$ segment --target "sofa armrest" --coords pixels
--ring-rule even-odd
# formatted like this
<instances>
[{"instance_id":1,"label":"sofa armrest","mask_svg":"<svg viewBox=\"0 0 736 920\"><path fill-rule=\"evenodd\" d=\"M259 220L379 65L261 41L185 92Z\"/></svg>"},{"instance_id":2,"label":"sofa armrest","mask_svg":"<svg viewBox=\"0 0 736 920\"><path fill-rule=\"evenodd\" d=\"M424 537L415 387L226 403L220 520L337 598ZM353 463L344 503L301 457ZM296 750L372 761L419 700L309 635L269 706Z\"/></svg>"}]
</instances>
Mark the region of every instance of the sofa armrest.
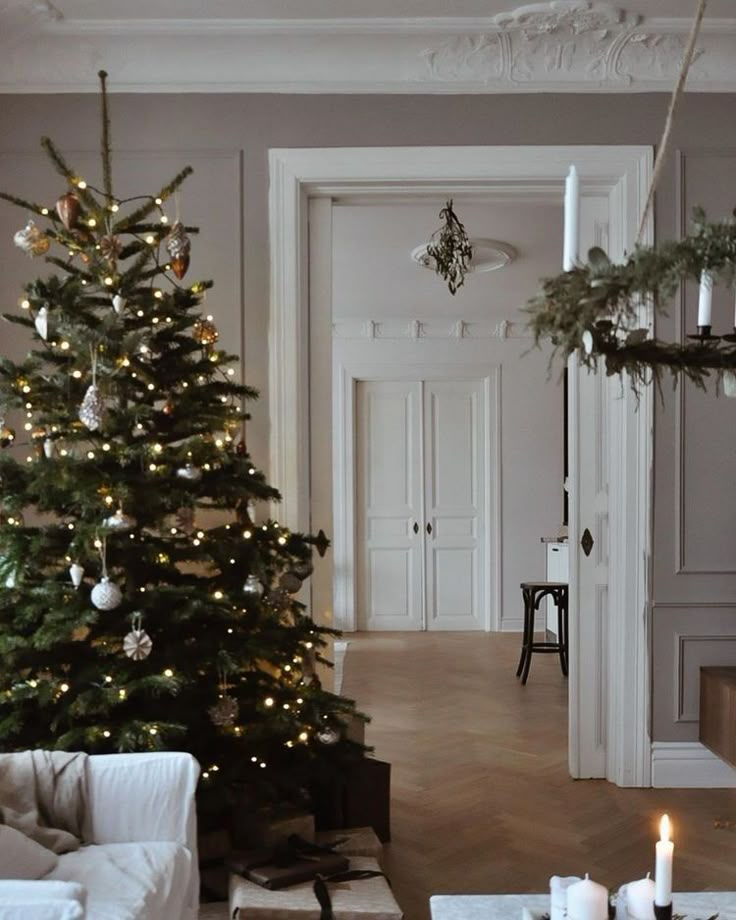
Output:
<instances>
[{"instance_id":1,"label":"sofa armrest","mask_svg":"<svg viewBox=\"0 0 736 920\"><path fill-rule=\"evenodd\" d=\"M86 892L83 886L77 883L49 880L28 881L8 880L0 880L0 920L84 920L86 899Z\"/></svg>"},{"instance_id":2,"label":"sofa armrest","mask_svg":"<svg viewBox=\"0 0 736 920\"><path fill-rule=\"evenodd\" d=\"M125 754L93 755L88 758L88 805L85 837L88 842L99 844L123 842L168 841L182 844L192 852L196 860L196 817L194 797L199 773L199 764L190 754L175 752L154 752Z\"/></svg>"}]
</instances>

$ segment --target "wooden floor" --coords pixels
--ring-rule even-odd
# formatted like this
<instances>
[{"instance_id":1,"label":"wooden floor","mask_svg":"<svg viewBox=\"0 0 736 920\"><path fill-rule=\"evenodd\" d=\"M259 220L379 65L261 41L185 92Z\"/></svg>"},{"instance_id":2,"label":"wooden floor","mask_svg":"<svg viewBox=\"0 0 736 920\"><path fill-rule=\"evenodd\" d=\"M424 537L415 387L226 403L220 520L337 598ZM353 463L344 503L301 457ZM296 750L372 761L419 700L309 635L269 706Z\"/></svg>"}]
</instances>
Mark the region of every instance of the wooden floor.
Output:
<instances>
[{"instance_id":1,"label":"wooden floor","mask_svg":"<svg viewBox=\"0 0 736 920\"><path fill-rule=\"evenodd\" d=\"M567 686L555 656L534 656L528 684L523 688L515 677L520 637L514 634L458 633L349 633L342 692L373 718L365 736L377 756L392 763L392 843L387 845L386 868L407 920L428 920L428 896L435 893L489 893L546 891L550 875L589 874L612 889L653 869L657 821L665 810L672 816L675 845L675 890L736 889L736 790L626 790L600 780L572 781L567 773ZM715 828L718 820L733 820L734 828Z\"/></svg>"}]
</instances>

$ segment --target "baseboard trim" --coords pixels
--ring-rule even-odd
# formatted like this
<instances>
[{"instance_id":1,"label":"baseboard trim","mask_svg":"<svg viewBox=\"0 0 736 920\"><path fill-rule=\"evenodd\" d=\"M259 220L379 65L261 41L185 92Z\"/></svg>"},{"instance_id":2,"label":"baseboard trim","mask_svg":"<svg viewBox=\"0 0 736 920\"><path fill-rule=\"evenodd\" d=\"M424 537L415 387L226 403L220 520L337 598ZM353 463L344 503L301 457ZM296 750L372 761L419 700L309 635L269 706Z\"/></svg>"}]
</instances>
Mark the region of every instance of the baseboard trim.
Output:
<instances>
[{"instance_id":1,"label":"baseboard trim","mask_svg":"<svg viewBox=\"0 0 736 920\"><path fill-rule=\"evenodd\" d=\"M501 632L523 632L523 616L518 617L504 617L501 622Z\"/></svg>"},{"instance_id":2,"label":"baseboard trim","mask_svg":"<svg viewBox=\"0 0 736 920\"><path fill-rule=\"evenodd\" d=\"M698 742L652 742L652 786L656 788L736 788L736 769L730 766Z\"/></svg>"}]
</instances>

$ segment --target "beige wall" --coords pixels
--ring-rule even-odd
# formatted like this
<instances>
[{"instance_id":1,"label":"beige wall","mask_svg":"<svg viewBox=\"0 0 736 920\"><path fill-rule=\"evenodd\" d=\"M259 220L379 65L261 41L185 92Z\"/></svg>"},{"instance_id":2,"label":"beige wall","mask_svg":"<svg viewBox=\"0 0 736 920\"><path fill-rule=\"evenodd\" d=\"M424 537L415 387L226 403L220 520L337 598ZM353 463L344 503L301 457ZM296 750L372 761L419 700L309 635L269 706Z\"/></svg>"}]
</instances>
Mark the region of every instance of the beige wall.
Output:
<instances>
[{"instance_id":1,"label":"beige wall","mask_svg":"<svg viewBox=\"0 0 736 920\"><path fill-rule=\"evenodd\" d=\"M198 247L204 265L215 265L217 286L211 297L220 326L240 336L247 378L265 394L255 409L248 440L257 462L265 463L268 427L266 335L268 326L267 151L269 147L473 144L658 144L668 100L665 95L410 96L142 95L112 97L113 141L118 150L143 152L140 163L149 164L152 154L183 152L183 160L198 154L197 171L211 178L182 197L183 216L208 228ZM736 608L736 490L733 484L735 403L687 392L681 401L665 387L664 402L656 410L653 701L655 739L695 739L698 725L687 716L696 688L697 664L715 662L726 647L735 651L729 661L735 662ZM683 98L672 140L673 149L662 177L656 212L658 236L668 238L679 232L682 215L696 202L709 206L713 217L723 217L736 203L736 96L693 94ZM95 151L98 139L98 100L93 96L1 96L0 188L27 195L34 195L36 168L26 154L36 151L39 135L50 134L65 151ZM7 244L0 251L2 304L14 307L20 278L28 275L28 266L10 243L12 231L22 225L24 217L9 206L1 206L0 229ZM677 310L657 327L663 338L675 334ZM232 245L240 239L240 217L233 205L242 205L242 249ZM719 327L727 325L725 304L716 316ZM5 327L2 331L3 350L8 347ZM165 156L166 166L178 158ZM149 176L147 164L139 175Z\"/></svg>"}]
</instances>

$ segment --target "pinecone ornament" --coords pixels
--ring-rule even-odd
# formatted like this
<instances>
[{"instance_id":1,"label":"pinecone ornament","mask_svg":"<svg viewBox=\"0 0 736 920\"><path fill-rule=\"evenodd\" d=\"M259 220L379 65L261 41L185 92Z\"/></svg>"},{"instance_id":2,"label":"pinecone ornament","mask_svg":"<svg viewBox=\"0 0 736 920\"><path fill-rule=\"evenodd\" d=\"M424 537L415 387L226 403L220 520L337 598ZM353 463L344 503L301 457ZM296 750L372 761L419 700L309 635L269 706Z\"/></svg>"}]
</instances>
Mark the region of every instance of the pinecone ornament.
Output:
<instances>
[{"instance_id":1,"label":"pinecone ornament","mask_svg":"<svg viewBox=\"0 0 736 920\"><path fill-rule=\"evenodd\" d=\"M32 257L45 254L50 249L50 240L42 230L36 226L34 220L29 220L26 226L14 234L14 242L17 247Z\"/></svg>"},{"instance_id":2,"label":"pinecone ornament","mask_svg":"<svg viewBox=\"0 0 736 920\"><path fill-rule=\"evenodd\" d=\"M178 279L182 279L189 267L191 242L185 231L183 224L177 220L172 226L170 231L166 238L165 245L166 249L170 256L170 261L172 270Z\"/></svg>"},{"instance_id":3,"label":"pinecone ornament","mask_svg":"<svg viewBox=\"0 0 736 920\"><path fill-rule=\"evenodd\" d=\"M102 237L99 242L100 251L103 257L110 262L115 262L119 257L122 250L122 244L118 236L109 234Z\"/></svg>"},{"instance_id":4,"label":"pinecone ornament","mask_svg":"<svg viewBox=\"0 0 736 920\"><path fill-rule=\"evenodd\" d=\"M104 404L99 389L95 383L89 386L86 392L79 410L78 417L87 428L92 431L97 431L101 427L104 413Z\"/></svg>"}]
</instances>

